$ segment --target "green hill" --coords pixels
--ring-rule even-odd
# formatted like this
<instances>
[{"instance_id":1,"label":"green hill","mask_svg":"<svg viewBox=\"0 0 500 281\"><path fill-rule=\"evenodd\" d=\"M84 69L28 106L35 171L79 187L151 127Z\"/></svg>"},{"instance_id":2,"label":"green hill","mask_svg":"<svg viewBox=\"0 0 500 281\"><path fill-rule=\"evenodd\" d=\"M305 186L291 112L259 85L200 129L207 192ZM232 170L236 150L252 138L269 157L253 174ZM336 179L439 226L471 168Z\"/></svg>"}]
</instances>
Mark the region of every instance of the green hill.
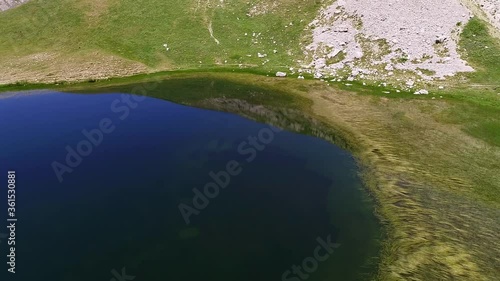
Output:
<instances>
[{"instance_id":1,"label":"green hill","mask_svg":"<svg viewBox=\"0 0 500 281\"><path fill-rule=\"evenodd\" d=\"M51 60L50 64L58 64L60 69L52 69L53 75L61 69L78 67L81 72L81 64L89 60L104 64L115 63L119 75L121 68L130 68L131 72L168 69L219 66L258 65L267 68L292 65L295 59L300 58L300 41L304 34L303 29L314 17L321 5L320 1L302 0L281 0L270 2L266 1L180 0L164 1L157 0L145 1L87 0L83 1L71 0L55 0L51 1L33 0L21 6L0 14L0 23L2 30L0 45L1 64L17 64L24 56L30 56L30 66L19 63L20 71L35 72L41 68L52 68L45 63L36 63L41 60ZM97 65L89 68L100 70ZM258 53L265 57L258 57Z\"/></svg>"}]
</instances>

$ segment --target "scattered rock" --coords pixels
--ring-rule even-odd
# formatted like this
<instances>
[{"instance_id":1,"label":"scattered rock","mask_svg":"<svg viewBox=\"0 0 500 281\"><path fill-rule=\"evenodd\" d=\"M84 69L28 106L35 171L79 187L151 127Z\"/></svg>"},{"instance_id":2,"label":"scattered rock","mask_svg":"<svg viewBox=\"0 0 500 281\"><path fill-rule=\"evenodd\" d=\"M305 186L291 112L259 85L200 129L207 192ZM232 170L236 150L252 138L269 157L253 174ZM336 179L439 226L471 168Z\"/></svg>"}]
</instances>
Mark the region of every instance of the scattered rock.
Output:
<instances>
[{"instance_id":1,"label":"scattered rock","mask_svg":"<svg viewBox=\"0 0 500 281\"><path fill-rule=\"evenodd\" d=\"M345 33L349 32L349 27L346 25L342 25L335 27L333 30L334 32Z\"/></svg>"},{"instance_id":2,"label":"scattered rock","mask_svg":"<svg viewBox=\"0 0 500 281\"><path fill-rule=\"evenodd\" d=\"M286 77L287 75L287 73L286 72L282 72L280 71L276 73L276 77Z\"/></svg>"},{"instance_id":3,"label":"scattered rock","mask_svg":"<svg viewBox=\"0 0 500 281\"><path fill-rule=\"evenodd\" d=\"M413 1L391 0L387 1L359 0L337 0L331 1L322 8L317 16L309 25L307 29L312 31L312 42L303 49L310 67L318 71L326 71L357 68L365 70L372 75L376 76L375 70L380 69L378 65L387 65L386 72L392 72L393 77L405 71L417 76L427 79L450 76L459 72L469 72L475 70L461 58L457 48L457 22L467 23L472 14L459 0L425 0ZM325 63L330 59L341 52L345 53L338 62L332 63ZM448 60L439 56L441 49L446 49ZM366 50L373 51L369 56L363 55ZM433 73L423 72L418 69L426 69ZM473 0L477 1L500 1L496 0ZM442 11L446 11L445 17ZM436 43L440 44L437 49Z\"/></svg>"},{"instance_id":4,"label":"scattered rock","mask_svg":"<svg viewBox=\"0 0 500 281\"><path fill-rule=\"evenodd\" d=\"M423 89L421 90L420 90L414 93L416 95L428 95L429 93L427 90Z\"/></svg>"},{"instance_id":5,"label":"scattered rock","mask_svg":"<svg viewBox=\"0 0 500 281\"><path fill-rule=\"evenodd\" d=\"M443 35L438 35L435 41L436 44L440 44L444 43L447 39L447 37Z\"/></svg>"},{"instance_id":6,"label":"scattered rock","mask_svg":"<svg viewBox=\"0 0 500 281\"><path fill-rule=\"evenodd\" d=\"M23 3L28 1L30 0L1 0L0 3L0 11L4 11L15 7L22 4Z\"/></svg>"}]
</instances>

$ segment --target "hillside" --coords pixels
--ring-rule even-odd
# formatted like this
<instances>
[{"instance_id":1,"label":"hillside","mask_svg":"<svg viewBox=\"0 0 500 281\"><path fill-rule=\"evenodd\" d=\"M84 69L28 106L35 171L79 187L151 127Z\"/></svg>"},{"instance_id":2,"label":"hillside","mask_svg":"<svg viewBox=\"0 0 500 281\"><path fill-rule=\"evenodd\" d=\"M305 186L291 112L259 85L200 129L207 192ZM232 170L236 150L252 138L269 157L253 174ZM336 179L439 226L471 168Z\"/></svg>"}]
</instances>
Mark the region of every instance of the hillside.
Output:
<instances>
[{"instance_id":1,"label":"hillside","mask_svg":"<svg viewBox=\"0 0 500 281\"><path fill-rule=\"evenodd\" d=\"M16 8L0 14L0 23L2 27L2 40L0 44L1 68L4 74L0 83L9 83L17 80L46 81L63 79L98 78L157 70L222 66L238 67L238 65L262 66L272 68L279 65L288 66L294 64L294 60L301 52L299 45L304 26L312 20L320 6L313 1L301 0L280 0L271 5L264 1L250 3L241 0L233 1L194 0L186 1L147 1L147 4L135 1L90 1L64 0L42 1L34 0ZM295 15L301 15L300 20Z\"/></svg>"},{"instance_id":2,"label":"hillside","mask_svg":"<svg viewBox=\"0 0 500 281\"><path fill-rule=\"evenodd\" d=\"M457 47L462 28L474 14L495 22L497 10L486 4L484 12L471 11L457 0L412 2L391 0L387 2L360 0L353 1L287 0L270 1L216 0L164 1L154 0L145 2L106 0L102 1L86 0L32 0L25 4L0 13L0 24L3 28L0 44L0 68L3 74L0 83L5 84L22 81L33 82L46 82L97 79L164 70L189 69L221 67L226 68L256 68L273 74L279 70L298 75L299 71L311 76L342 80L370 80L391 83L401 88L427 81L453 76L460 72L470 72L475 70L460 56L467 51ZM6 1L12 5L24 1ZM405 18L398 17L402 10Z\"/></svg>"}]
</instances>

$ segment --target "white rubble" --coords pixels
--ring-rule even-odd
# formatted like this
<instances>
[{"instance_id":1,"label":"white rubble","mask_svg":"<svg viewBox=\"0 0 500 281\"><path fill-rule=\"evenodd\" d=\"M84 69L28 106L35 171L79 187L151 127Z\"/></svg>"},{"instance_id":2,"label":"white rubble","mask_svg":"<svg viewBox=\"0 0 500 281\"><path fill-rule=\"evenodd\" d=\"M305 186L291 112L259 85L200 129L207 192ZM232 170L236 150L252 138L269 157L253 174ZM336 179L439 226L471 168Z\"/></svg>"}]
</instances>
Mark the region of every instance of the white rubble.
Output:
<instances>
[{"instance_id":1,"label":"white rubble","mask_svg":"<svg viewBox=\"0 0 500 281\"><path fill-rule=\"evenodd\" d=\"M377 69L377 65L386 65L385 70L394 74L395 70L409 71L416 72L420 69L429 71L417 73L426 80L454 75L458 72L466 72L475 71L458 55L456 42L459 30L458 23L462 26L471 18L472 13L457 0L387 0L383 1L365 0L337 0L333 4L329 4L320 10L319 15L308 25L312 32L312 42L303 49L311 62L307 67L314 68L316 72L324 72L342 69L346 67L357 67L361 69ZM378 48L388 48L380 51L380 57L370 57L371 53Z\"/></svg>"},{"instance_id":2,"label":"white rubble","mask_svg":"<svg viewBox=\"0 0 500 281\"><path fill-rule=\"evenodd\" d=\"M491 24L497 28L498 29L500 29L500 1L498 0L475 0L475 1L478 5L484 12L488 18Z\"/></svg>"},{"instance_id":3,"label":"white rubble","mask_svg":"<svg viewBox=\"0 0 500 281\"><path fill-rule=\"evenodd\" d=\"M276 77L285 77L288 75L286 74L288 73L279 71L276 73Z\"/></svg>"},{"instance_id":4,"label":"white rubble","mask_svg":"<svg viewBox=\"0 0 500 281\"><path fill-rule=\"evenodd\" d=\"M423 89L421 90L420 90L414 93L416 95L428 95L429 93L427 90Z\"/></svg>"},{"instance_id":5,"label":"white rubble","mask_svg":"<svg viewBox=\"0 0 500 281\"><path fill-rule=\"evenodd\" d=\"M20 5L30 0L0 0L0 11L4 11L15 7Z\"/></svg>"}]
</instances>

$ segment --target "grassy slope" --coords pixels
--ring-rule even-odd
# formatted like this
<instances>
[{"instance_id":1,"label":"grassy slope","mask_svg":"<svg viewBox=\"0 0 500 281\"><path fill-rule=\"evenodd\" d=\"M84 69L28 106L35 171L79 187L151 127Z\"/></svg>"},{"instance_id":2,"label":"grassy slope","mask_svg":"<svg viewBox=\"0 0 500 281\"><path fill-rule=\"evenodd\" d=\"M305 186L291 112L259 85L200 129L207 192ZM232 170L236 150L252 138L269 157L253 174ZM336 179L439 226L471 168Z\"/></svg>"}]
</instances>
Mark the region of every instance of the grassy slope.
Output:
<instances>
[{"instance_id":1,"label":"grassy slope","mask_svg":"<svg viewBox=\"0 0 500 281\"><path fill-rule=\"evenodd\" d=\"M304 0L284 0L274 1L279 5L269 13L251 17L246 15L254 5L269 2L239 0L225 1L222 7L219 0L152 0L148 1L116 0L55 0L49 1L33 0L26 4L0 14L0 26L2 26L2 38L0 42L0 56L4 62L20 57L43 52L55 53L59 55L57 59L48 63L64 66L68 57L88 56L93 51L139 62L153 69L195 68L200 66L227 65L261 65L266 59L270 60L263 68L291 65L300 52L299 42L305 25L313 19L320 6L316 1ZM220 44L210 37L209 28L210 22L214 33ZM265 58L257 58L257 52L269 55ZM164 44L168 44L170 50L166 52Z\"/></svg>"}]
</instances>

